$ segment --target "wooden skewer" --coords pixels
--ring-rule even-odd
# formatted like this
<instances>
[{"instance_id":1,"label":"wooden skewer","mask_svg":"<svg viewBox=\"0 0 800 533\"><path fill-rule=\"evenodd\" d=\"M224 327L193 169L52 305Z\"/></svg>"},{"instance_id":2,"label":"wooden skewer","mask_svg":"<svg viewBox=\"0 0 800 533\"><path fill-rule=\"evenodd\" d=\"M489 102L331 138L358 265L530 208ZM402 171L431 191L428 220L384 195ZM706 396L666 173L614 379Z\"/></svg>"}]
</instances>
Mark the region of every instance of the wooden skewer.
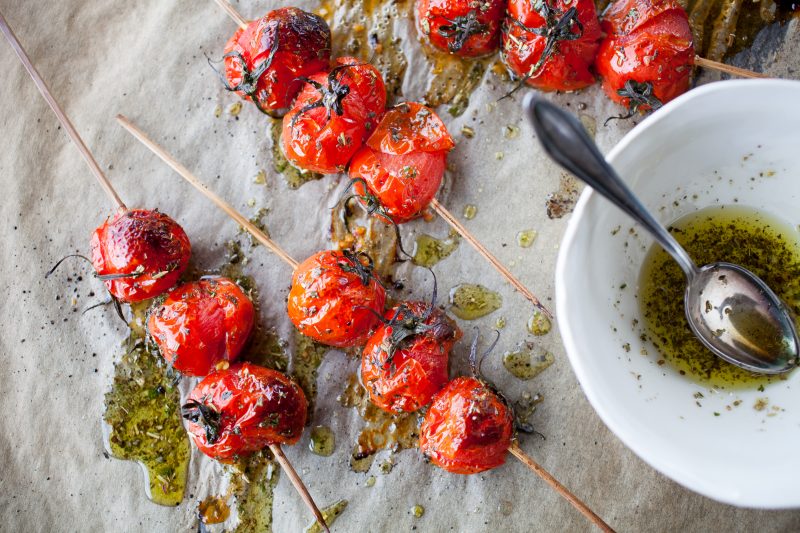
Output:
<instances>
[{"instance_id":1,"label":"wooden skewer","mask_svg":"<svg viewBox=\"0 0 800 533\"><path fill-rule=\"evenodd\" d=\"M237 24L240 28L245 29L248 25L248 23L236 10L227 0L214 0L218 6L222 8Z\"/></svg>"},{"instance_id":2,"label":"wooden skewer","mask_svg":"<svg viewBox=\"0 0 800 533\"><path fill-rule=\"evenodd\" d=\"M770 76L737 67L708 59L695 55L695 65L699 67L716 70L733 75L748 78L755 78L760 79L769 78Z\"/></svg>"},{"instance_id":3,"label":"wooden skewer","mask_svg":"<svg viewBox=\"0 0 800 533\"><path fill-rule=\"evenodd\" d=\"M607 524L583 502L573 494L540 465L524 452L519 447L517 443L513 442L509 449L512 454L554 489L560 495L564 498L601 530L607 533L614 533L614 530Z\"/></svg>"},{"instance_id":4,"label":"wooden skewer","mask_svg":"<svg viewBox=\"0 0 800 533\"><path fill-rule=\"evenodd\" d=\"M325 531L327 533L331 533L321 512L317 507L313 499L309 493L302 480L286 457L280 445L281 444L271 444L270 449L280 465L286 473L306 504L312 511L317 521Z\"/></svg>"},{"instance_id":5,"label":"wooden skewer","mask_svg":"<svg viewBox=\"0 0 800 533\"><path fill-rule=\"evenodd\" d=\"M532 292L526 287L479 241L441 204L435 198L431 201L430 206L481 254L500 274L541 311L550 318L554 318L548 309L544 307Z\"/></svg>"},{"instance_id":6,"label":"wooden skewer","mask_svg":"<svg viewBox=\"0 0 800 533\"><path fill-rule=\"evenodd\" d=\"M262 244L295 270L299 263L290 256L263 232L223 199L211 191L183 165L161 147L149 138L142 130L123 115L117 115L117 121L129 132L153 152L175 171L250 233Z\"/></svg>"},{"instance_id":7,"label":"wooden skewer","mask_svg":"<svg viewBox=\"0 0 800 533\"><path fill-rule=\"evenodd\" d=\"M84 159L106 193L117 206L120 211L127 211L127 208L103 172L73 125L51 93L47 85L36 69L11 28L2 14L0 12L0 30L9 42L42 95L53 111L62 125L78 148Z\"/></svg>"}]
</instances>

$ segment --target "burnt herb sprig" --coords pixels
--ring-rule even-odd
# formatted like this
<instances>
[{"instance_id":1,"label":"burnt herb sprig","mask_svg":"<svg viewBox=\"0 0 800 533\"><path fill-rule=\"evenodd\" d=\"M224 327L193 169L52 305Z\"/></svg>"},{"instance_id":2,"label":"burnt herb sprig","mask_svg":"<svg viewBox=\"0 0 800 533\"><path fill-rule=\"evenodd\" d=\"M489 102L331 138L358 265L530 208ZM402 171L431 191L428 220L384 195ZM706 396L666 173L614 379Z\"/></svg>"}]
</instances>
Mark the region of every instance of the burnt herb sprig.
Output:
<instances>
[{"instance_id":1,"label":"burnt herb sprig","mask_svg":"<svg viewBox=\"0 0 800 533\"><path fill-rule=\"evenodd\" d=\"M662 107L663 103L653 94L653 85L649 82L639 82L629 79L625 83L622 89L617 90L617 94L624 98L628 98L628 114L609 117L604 123L605 126L612 120L626 120L638 113L645 110L654 111Z\"/></svg>"},{"instance_id":2,"label":"burnt herb sprig","mask_svg":"<svg viewBox=\"0 0 800 533\"><path fill-rule=\"evenodd\" d=\"M343 192L337 205L343 205L346 207L350 200L357 199L363 208L369 216L376 216L390 223L395 231L399 249L407 258L412 259L412 257L403 247L399 226L380 201L378 197L370 192L369 188L366 182L363 178L352 178ZM363 193L350 192L357 183L361 185L363 189Z\"/></svg>"},{"instance_id":3,"label":"burnt herb sprig","mask_svg":"<svg viewBox=\"0 0 800 533\"><path fill-rule=\"evenodd\" d=\"M583 36L583 26L578 17L578 10L574 6L563 12L550 6L546 0L537 0L534 4L534 8L545 21L544 27L538 28L529 28L516 18L508 17L511 23L526 31L545 38L545 45L538 61L532 66L527 74L521 78L515 87L501 98L501 100L509 97L516 92L530 79L538 76L543 66L552 55L557 52L559 43L563 41L577 40ZM504 25L503 31L507 32L508 28Z\"/></svg>"},{"instance_id":4,"label":"burnt herb sprig","mask_svg":"<svg viewBox=\"0 0 800 533\"><path fill-rule=\"evenodd\" d=\"M238 61L241 69L241 81L235 86L231 85L224 74L214 66L212 60L207 57L209 65L215 71L222 81L227 90L233 92L240 92L248 96L262 113L275 117L275 115L261 106L257 95L259 82L261 78L271 66L279 46L279 33L276 25L272 32L272 44L270 48L269 55L252 70L248 68L246 58L239 52L234 50L223 55L222 62L230 58Z\"/></svg>"},{"instance_id":5,"label":"burnt herb sprig","mask_svg":"<svg viewBox=\"0 0 800 533\"><path fill-rule=\"evenodd\" d=\"M206 442L209 444L213 444L218 440L221 420L221 415L212 408L194 400L190 400L181 407L181 414L183 418L194 423L202 426L205 430Z\"/></svg>"},{"instance_id":6,"label":"burnt herb sprig","mask_svg":"<svg viewBox=\"0 0 800 533\"><path fill-rule=\"evenodd\" d=\"M449 24L438 27L438 33L443 37L450 40L448 43L448 48L451 53L456 53L461 50L469 38L474 35L478 35L484 33L488 30L488 26L482 22L477 17L477 9L472 9L466 15L457 17L451 19L444 17Z\"/></svg>"}]
</instances>

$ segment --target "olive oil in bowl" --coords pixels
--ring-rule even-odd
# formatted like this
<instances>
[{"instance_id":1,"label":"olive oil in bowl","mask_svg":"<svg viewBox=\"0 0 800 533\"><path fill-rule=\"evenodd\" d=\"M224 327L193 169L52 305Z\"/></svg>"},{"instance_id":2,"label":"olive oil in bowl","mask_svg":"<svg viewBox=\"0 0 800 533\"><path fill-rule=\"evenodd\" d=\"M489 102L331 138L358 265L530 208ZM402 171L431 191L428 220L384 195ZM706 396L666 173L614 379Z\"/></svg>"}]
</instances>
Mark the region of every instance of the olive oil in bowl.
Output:
<instances>
[{"instance_id":1,"label":"olive oil in bowl","mask_svg":"<svg viewBox=\"0 0 800 533\"><path fill-rule=\"evenodd\" d=\"M704 209L683 217L669 226L669 231L687 251L699 267L720 260L740 265L752 271L769 285L797 317L800 310L800 235L796 229L778 219L750 208L729 205ZM685 316L684 306L685 276L673 259L657 245L653 245L646 257L639 278L639 301L644 322L646 338L658 349L660 355L659 364L669 364L681 374L705 385L721 388L754 388L778 379L785 379L785 375L771 377L752 373L724 361L705 348L691 331Z\"/></svg>"}]
</instances>

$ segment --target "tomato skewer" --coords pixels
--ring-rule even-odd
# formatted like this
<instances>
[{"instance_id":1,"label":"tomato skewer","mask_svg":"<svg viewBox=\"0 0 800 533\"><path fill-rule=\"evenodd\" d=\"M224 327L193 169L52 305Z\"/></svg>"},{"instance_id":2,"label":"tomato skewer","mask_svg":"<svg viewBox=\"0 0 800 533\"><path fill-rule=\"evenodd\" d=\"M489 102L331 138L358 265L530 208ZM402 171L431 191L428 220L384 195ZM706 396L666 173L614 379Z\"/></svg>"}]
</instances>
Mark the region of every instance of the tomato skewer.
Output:
<instances>
[{"instance_id":1,"label":"tomato skewer","mask_svg":"<svg viewBox=\"0 0 800 533\"><path fill-rule=\"evenodd\" d=\"M53 96L10 27L4 17L0 13L0 30L9 42L43 97L80 152L88 166L107 195L117 207L117 213L94 231L91 240L91 263L95 271L95 275L104 282L121 317L119 302L136 302L155 297L172 287L187 267L191 253L191 245L184 231L177 222L156 210L128 209L102 170L70 120ZM60 260L48 275L58 267Z\"/></svg>"},{"instance_id":2,"label":"tomato skewer","mask_svg":"<svg viewBox=\"0 0 800 533\"><path fill-rule=\"evenodd\" d=\"M300 264L290 256L252 223L221 198L212 192L196 177L185 167L159 146L146 136L144 132L122 115L117 115L117 121L136 138L157 155L182 177L208 198L249 232L263 245L278 256L294 270ZM325 531L330 531L318 507L300 478L282 451L280 443L270 443L269 447L282 467L287 473L293 485Z\"/></svg>"},{"instance_id":3,"label":"tomato skewer","mask_svg":"<svg viewBox=\"0 0 800 533\"><path fill-rule=\"evenodd\" d=\"M477 334L470 348L470 364L473 376L455 378L434 396L420 428L420 450L431 462L449 472L460 474L473 474L497 467L505 463L505 456L508 451L533 472L539 476L596 526L607 533L613 533L613 529L586 505L521 449L515 438L515 419L512 408L506 399L488 382L480 376L480 362L493 349L497 339L478 361L477 352Z\"/></svg>"}]
</instances>

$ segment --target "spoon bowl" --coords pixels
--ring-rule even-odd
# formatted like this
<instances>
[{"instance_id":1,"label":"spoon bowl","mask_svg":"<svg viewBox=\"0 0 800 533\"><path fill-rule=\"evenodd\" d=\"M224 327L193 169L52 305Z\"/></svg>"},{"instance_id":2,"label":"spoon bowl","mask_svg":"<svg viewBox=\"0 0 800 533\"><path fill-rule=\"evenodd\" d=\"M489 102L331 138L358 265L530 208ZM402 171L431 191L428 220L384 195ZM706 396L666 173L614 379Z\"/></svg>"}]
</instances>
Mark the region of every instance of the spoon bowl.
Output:
<instances>
[{"instance_id":1,"label":"spoon bowl","mask_svg":"<svg viewBox=\"0 0 800 533\"><path fill-rule=\"evenodd\" d=\"M759 278L747 269L731 263L720 262L707 265L699 269L688 285L684 299L687 318L692 331L716 355L733 364L756 373L776 374L788 371L797 366L798 342L793 318L786 307L776 294Z\"/></svg>"},{"instance_id":2,"label":"spoon bowl","mask_svg":"<svg viewBox=\"0 0 800 533\"><path fill-rule=\"evenodd\" d=\"M701 342L715 354L730 363L756 373L775 374L787 372L797 366L800 346L794 321L786 307L772 290L756 275L742 267L728 263L716 263L698 268L670 233L661 225L628 188L606 161L577 119L551 103L528 94L523 105L545 151L560 165L583 181L643 226L679 265L687 276L687 289L684 297L686 317L693 332Z\"/></svg>"}]
</instances>

